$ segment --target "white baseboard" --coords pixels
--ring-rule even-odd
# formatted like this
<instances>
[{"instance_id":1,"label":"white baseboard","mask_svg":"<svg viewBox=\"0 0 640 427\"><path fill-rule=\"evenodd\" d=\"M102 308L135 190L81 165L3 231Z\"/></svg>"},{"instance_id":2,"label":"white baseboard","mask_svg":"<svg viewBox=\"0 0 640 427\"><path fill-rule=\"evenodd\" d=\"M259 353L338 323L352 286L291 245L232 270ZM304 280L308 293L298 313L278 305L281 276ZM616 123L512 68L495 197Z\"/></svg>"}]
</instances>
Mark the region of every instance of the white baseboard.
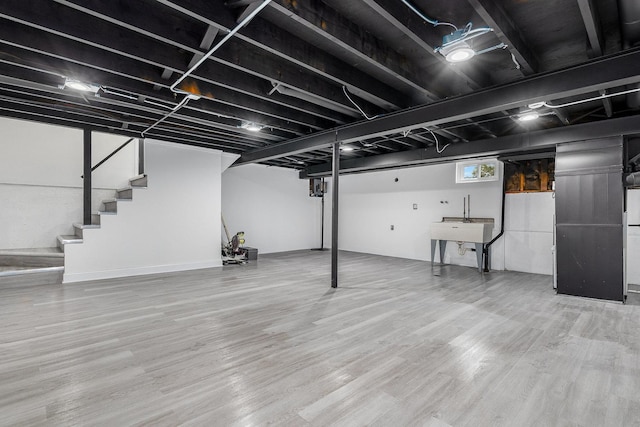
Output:
<instances>
[{"instance_id":1,"label":"white baseboard","mask_svg":"<svg viewBox=\"0 0 640 427\"><path fill-rule=\"evenodd\" d=\"M220 267L222 266L222 260L216 260L204 262L181 264L165 265L141 267L89 272L71 273L65 272L63 276L63 284L85 281L96 280L154 274L193 270Z\"/></svg>"}]
</instances>

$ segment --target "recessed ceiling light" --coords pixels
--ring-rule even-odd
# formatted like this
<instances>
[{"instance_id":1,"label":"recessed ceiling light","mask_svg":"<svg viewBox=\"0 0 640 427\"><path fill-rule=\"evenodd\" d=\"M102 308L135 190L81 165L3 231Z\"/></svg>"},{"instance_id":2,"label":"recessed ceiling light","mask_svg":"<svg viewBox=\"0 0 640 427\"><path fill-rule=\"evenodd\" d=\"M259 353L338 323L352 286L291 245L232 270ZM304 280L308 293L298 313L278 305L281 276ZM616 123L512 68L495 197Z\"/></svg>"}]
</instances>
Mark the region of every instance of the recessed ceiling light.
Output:
<instances>
[{"instance_id":1,"label":"recessed ceiling light","mask_svg":"<svg viewBox=\"0 0 640 427\"><path fill-rule=\"evenodd\" d=\"M522 114L518 116L518 120L521 121L526 122L535 120L539 118L539 114L534 111L530 111L532 112L527 112Z\"/></svg>"},{"instance_id":2,"label":"recessed ceiling light","mask_svg":"<svg viewBox=\"0 0 640 427\"><path fill-rule=\"evenodd\" d=\"M243 129L253 132L257 132L261 130L264 127L253 122L251 122L243 121L240 127Z\"/></svg>"},{"instance_id":3,"label":"recessed ceiling light","mask_svg":"<svg viewBox=\"0 0 640 427\"><path fill-rule=\"evenodd\" d=\"M73 79L66 78L63 86L62 87L63 89L68 88L73 90L89 92L97 93L100 88L99 86L92 84Z\"/></svg>"},{"instance_id":4,"label":"recessed ceiling light","mask_svg":"<svg viewBox=\"0 0 640 427\"><path fill-rule=\"evenodd\" d=\"M449 62L455 63L460 62L466 61L470 59L475 55L475 51L469 47L466 43L463 42L458 44L445 54L445 59Z\"/></svg>"}]
</instances>

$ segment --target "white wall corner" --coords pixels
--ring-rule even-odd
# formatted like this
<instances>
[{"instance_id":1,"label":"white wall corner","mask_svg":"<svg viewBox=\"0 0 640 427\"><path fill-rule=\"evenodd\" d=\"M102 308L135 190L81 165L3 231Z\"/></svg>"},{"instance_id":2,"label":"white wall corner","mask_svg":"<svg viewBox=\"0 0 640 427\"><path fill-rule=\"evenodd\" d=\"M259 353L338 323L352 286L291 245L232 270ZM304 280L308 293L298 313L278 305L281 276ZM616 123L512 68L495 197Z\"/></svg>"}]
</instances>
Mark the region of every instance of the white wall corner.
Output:
<instances>
[{"instance_id":1,"label":"white wall corner","mask_svg":"<svg viewBox=\"0 0 640 427\"><path fill-rule=\"evenodd\" d=\"M240 156L239 154L228 153L226 152L222 152L222 156L221 161L222 172L223 172L229 168Z\"/></svg>"}]
</instances>

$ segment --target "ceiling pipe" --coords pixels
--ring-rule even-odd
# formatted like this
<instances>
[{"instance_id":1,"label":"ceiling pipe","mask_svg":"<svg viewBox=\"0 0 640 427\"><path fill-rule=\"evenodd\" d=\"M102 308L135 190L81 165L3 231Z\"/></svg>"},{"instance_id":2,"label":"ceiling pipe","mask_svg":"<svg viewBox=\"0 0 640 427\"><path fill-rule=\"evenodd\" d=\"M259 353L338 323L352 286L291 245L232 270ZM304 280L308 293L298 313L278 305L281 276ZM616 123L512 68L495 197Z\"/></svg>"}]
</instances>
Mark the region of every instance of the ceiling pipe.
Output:
<instances>
[{"instance_id":1,"label":"ceiling pipe","mask_svg":"<svg viewBox=\"0 0 640 427\"><path fill-rule=\"evenodd\" d=\"M180 109L186 105L190 99L198 99L199 97L197 95L189 94L185 98L170 111L158 120L141 132L141 137L145 139L145 134L149 131L178 111Z\"/></svg>"},{"instance_id":2,"label":"ceiling pipe","mask_svg":"<svg viewBox=\"0 0 640 427\"><path fill-rule=\"evenodd\" d=\"M331 101L312 94L304 92L284 85L278 82L272 82L273 87L269 93L269 95L277 92L283 95L293 97L308 102L312 103L321 107L333 110L352 117L361 117L359 113L354 110L336 102Z\"/></svg>"},{"instance_id":3,"label":"ceiling pipe","mask_svg":"<svg viewBox=\"0 0 640 427\"><path fill-rule=\"evenodd\" d=\"M246 17L235 27L219 42L212 48L190 68L179 77L170 87L170 89L173 93L184 94L185 98L174 107L168 113L141 132L141 137L144 138L146 133L174 114L187 104L192 99L200 99L200 95L177 89L175 88L186 79L190 75L205 61L222 46L242 28L246 25L263 9L272 1L270 0L264 0L262 4L259 6Z\"/></svg>"},{"instance_id":4,"label":"ceiling pipe","mask_svg":"<svg viewBox=\"0 0 640 427\"><path fill-rule=\"evenodd\" d=\"M235 27L219 42L212 48L198 61L187 71L178 78L170 88L172 91L177 92L176 87L190 75L205 61L222 46L241 29L245 26L263 9L272 1L270 0L264 0L262 4L246 17Z\"/></svg>"}]
</instances>

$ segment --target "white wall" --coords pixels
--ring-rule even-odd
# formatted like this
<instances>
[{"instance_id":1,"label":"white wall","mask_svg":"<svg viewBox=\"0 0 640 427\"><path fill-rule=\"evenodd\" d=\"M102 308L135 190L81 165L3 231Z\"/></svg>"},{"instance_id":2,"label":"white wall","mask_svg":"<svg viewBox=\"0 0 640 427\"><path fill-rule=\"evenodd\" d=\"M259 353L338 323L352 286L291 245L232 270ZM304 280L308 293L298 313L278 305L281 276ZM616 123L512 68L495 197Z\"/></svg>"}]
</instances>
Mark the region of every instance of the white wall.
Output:
<instances>
[{"instance_id":1,"label":"white wall","mask_svg":"<svg viewBox=\"0 0 640 427\"><path fill-rule=\"evenodd\" d=\"M627 283L640 285L640 263L637 261L640 260L640 225L640 197L640 189L627 189L627 223L631 226L628 226L626 231L627 235L626 263Z\"/></svg>"},{"instance_id":2,"label":"white wall","mask_svg":"<svg viewBox=\"0 0 640 427\"><path fill-rule=\"evenodd\" d=\"M72 233L72 223L82 221L83 134L82 130L6 118L0 118L0 127L2 138L0 145L0 198L2 205L0 212L0 249L51 247L56 245L56 235ZM136 143L131 143L93 173L93 210L97 212L101 199L113 197L113 189L126 185L128 179L137 174L137 157ZM94 165L128 138L93 132L92 157Z\"/></svg>"},{"instance_id":3,"label":"white wall","mask_svg":"<svg viewBox=\"0 0 640 427\"><path fill-rule=\"evenodd\" d=\"M134 189L133 200L118 202L118 215L101 217L101 229L84 230L84 240L82 244L66 245L64 283L86 280L221 266L220 240L221 178L224 156L220 151L167 143L146 139L145 144L145 171L148 177L148 189Z\"/></svg>"},{"instance_id":4,"label":"white wall","mask_svg":"<svg viewBox=\"0 0 640 427\"><path fill-rule=\"evenodd\" d=\"M420 260L430 260L431 256L429 227L431 223L441 221L444 216L463 217L463 200L467 195L471 196L471 217L495 218L494 236L499 232L502 190L501 181L455 184L455 163L340 176L340 210L339 239L340 249ZM455 243L449 241L444 259L446 263L476 267L476 253L468 250L465 255L459 255ZM501 238L492 247L492 269L504 269L503 243ZM325 229L330 237L330 214ZM413 210L413 204L417 204L418 210ZM440 261L437 253L434 261ZM326 209L332 208L329 202Z\"/></svg>"},{"instance_id":5,"label":"white wall","mask_svg":"<svg viewBox=\"0 0 640 427\"><path fill-rule=\"evenodd\" d=\"M222 211L230 234L234 235L238 231L245 231L246 246L258 248L260 254L320 247L321 211L321 199L308 196L308 181L299 179L297 170L259 165L245 165L227 169L222 176ZM330 215L330 210L326 210L326 215ZM223 233L223 239L226 243L226 238Z\"/></svg>"},{"instance_id":6,"label":"white wall","mask_svg":"<svg viewBox=\"0 0 640 427\"><path fill-rule=\"evenodd\" d=\"M541 193L530 193L508 194L506 198L505 227L505 269L516 271L551 275L553 271L553 258L552 254L553 236L553 219L555 212L555 204L554 193L545 192Z\"/></svg>"},{"instance_id":7,"label":"white wall","mask_svg":"<svg viewBox=\"0 0 640 427\"><path fill-rule=\"evenodd\" d=\"M502 181L455 184L455 163L340 176L340 249L420 260L431 260L429 224L440 221L444 216L463 216L463 199L471 194L471 216L495 218L494 237L500 232ZM223 210L230 232L245 231L248 246L258 247L261 253L310 248L319 246L320 199L308 197L308 180L298 180L296 171L257 165L250 165L228 169L223 175ZM492 247L492 269L499 270L503 269L552 275L552 261L551 252L555 203L552 193L507 194L505 204L505 233ZM455 242L448 242L445 263L476 267L476 253L468 250L465 255L459 256ZM327 179L328 192L326 196L324 247L331 248L331 199L333 189L331 179ZM439 263L439 254L435 253L435 261Z\"/></svg>"}]
</instances>

